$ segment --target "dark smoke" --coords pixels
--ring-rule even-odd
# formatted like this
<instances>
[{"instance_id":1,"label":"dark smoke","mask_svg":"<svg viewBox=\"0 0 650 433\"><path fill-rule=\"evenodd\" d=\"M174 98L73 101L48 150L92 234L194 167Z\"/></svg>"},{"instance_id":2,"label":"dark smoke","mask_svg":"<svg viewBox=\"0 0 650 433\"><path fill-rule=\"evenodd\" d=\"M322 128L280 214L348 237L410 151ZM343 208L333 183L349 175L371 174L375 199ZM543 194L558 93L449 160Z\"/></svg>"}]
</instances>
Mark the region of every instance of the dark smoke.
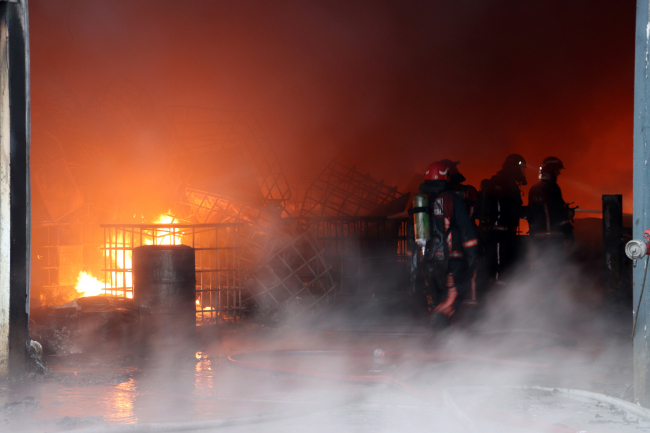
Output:
<instances>
[{"instance_id":1,"label":"dark smoke","mask_svg":"<svg viewBox=\"0 0 650 433\"><path fill-rule=\"evenodd\" d=\"M118 77L139 87L161 106L189 105L250 112L267 132L287 172L296 176L315 176L333 156L404 189L414 172L421 172L431 160L448 157L462 160L461 169L472 184L494 173L508 152L522 153L534 167L550 154L565 159L565 196L585 208L599 208L601 193L625 193L627 211L631 205L631 170L635 1L597 0L526 2L507 0L450 2L300 1L191 1L143 0L136 2L110 2L95 0L59 2L32 0L30 4L34 130L33 152L37 156L48 145L38 137L48 118L74 124L60 107L65 103L88 104ZM159 129L146 138L163 142L166 131ZM138 162L143 152L132 152L126 156ZM144 153L156 146L143 139ZM101 144L109 151L115 147L109 142ZM534 168L527 175L534 180Z\"/></svg>"}]
</instances>

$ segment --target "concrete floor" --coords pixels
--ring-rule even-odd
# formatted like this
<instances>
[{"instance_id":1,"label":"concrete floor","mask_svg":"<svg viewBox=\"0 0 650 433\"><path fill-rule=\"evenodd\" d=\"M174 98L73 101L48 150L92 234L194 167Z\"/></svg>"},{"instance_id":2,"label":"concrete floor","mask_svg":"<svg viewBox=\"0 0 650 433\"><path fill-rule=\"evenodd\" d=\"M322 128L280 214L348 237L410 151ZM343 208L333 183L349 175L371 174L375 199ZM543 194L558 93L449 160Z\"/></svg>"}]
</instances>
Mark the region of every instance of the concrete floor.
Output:
<instances>
[{"instance_id":1,"label":"concrete floor","mask_svg":"<svg viewBox=\"0 0 650 433\"><path fill-rule=\"evenodd\" d=\"M523 418L548 425L597 432L622 431L650 431L650 422L609 405L590 400L574 401L552 392L504 388L508 386L540 386L584 389L630 399L631 370L631 340L625 336L628 327L610 321L602 326L572 326L572 333L535 329L481 329L466 327L435 334L422 324L346 322L332 318L325 325L295 324L272 329L250 324L228 329L200 326L197 339L153 346L109 345L86 336L81 353L45 358L53 374L0 385L0 432L48 432L114 425L195 421L290 411L285 418L263 423L228 427L227 431L309 432L470 431L536 431L540 425L521 425ZM386 385L365 385L243 369L228 364L227 357L235 353L283 349L373 350L378 348L393 352L424 353L461 353L537 365L508 364L489 360L451 360L432 362L410 359L389 359L366 356L256 356L255 363L342 374L391 376L433 396L429 399ZM584 324L595 318L571 316Z\"/></svg>"}]
</instances>

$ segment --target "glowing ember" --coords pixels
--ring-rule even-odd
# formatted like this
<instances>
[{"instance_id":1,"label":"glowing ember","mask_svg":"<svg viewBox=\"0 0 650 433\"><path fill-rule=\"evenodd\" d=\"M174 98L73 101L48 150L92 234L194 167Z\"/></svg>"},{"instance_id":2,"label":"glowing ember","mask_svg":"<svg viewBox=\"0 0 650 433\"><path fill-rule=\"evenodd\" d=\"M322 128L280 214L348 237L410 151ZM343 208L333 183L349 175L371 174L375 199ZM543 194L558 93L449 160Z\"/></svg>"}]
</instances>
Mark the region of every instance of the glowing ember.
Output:
<instances>
[{"instance_id":1,"label":"glowing ember","mask_svg":"<svg viewBox=\"0 0 650 433\"><path fill-rule=\"evenodd\" d=\"M79 294L83 297L88 296L95 296L103 294L104 283L93 277L89 274L83 271L79 273L77 281L76 289Z\"/></svg>"},{"instance_id":2,"label":"glowing ember","mask_svg":"<svg viewBox=\"0 0 650 433\"><path fill-rule=\"evenodd\" d=\"M202 306L200 300L197 299L196 302L196 310L199 311L208 311L212 310L212 307L208 306Z\"/></svg>"}]
</instances>

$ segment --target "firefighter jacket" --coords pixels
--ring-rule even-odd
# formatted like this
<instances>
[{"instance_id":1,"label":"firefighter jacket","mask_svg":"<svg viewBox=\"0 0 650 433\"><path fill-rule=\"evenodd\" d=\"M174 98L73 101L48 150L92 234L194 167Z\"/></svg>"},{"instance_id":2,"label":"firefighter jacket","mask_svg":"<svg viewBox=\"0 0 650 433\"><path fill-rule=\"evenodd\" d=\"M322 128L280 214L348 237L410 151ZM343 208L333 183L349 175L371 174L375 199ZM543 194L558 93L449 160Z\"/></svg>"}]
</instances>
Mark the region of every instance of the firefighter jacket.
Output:
<instances>
[{"instance_id":1,"label":"firefighter jacket","mask_svg":"<svg viewBox=\"0 0 650 433\"><path fill-rule=\"evenodd\" d=\"M465 205L470 221L474 221L477 217L478 196L478 192L475 187L470 185L456 184L454 185L450 185L449 190L458 195L463 201Z\"/></svg>"},{"instance_id":2,"label":"firefighter jacket","mask_svg":"<svg viewBox=\"0 0 650 433\"><path fill-rule=\"evenodd\" d=\"M491 192L498 202L496 221L495 228L500 228L504 230L516 230L519 225L520 218L525 218L525 209L523 206L522 194L516 179L502 170L490 179L491 187Z\"/></svg>"},{"instance_id":3,"label":"firefighter jacket","mask_svg":"<svg viewBox=\"0 0 650 433\"><path fill-rule=\"evenodd\" d=\"M471 261L475 260L478 252L478 243L474 224L471 223L463 201L457 194L447 190L443 191L438 194L433 194L428 191L426 183L420 186L420 191L429 194L429 204L431 219L431 225L435 224L438 231L444 235L444 243L445 258L454 259L461 259L464 257Z\"/></svg>"},{"instance_id":4,"label":"firefighter jacket","mask_svg":"<svg viewBox=\"0 0 650 433\"><path fill-rule=\"evenodd\" d=\"M571 223L570 210L562 197L561 190L555 178L544 172L540 181L531 187L529 194L528 219L531 235L536 238L555 237L565 237L570 236L573 230Z\"/></svg>"}]
</instances>

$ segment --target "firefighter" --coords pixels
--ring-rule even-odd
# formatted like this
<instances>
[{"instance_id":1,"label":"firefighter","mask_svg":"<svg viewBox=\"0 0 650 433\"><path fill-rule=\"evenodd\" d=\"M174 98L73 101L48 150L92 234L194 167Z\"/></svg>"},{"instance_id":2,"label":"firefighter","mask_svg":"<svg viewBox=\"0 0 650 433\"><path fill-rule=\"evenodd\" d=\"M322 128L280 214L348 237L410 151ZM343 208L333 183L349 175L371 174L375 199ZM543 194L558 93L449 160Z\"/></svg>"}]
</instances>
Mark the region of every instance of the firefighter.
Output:
<instances>
[{"instance_id":1,"label":"firefighter","mask_svg":"<svg viewBox=\"0 0 650 433\"><path fill-rule=\"evenodd\" d=\"M523 204L521 186L527 185L527 180L525 175L526 161L521 155L511 154L505 160L500 171L489 180L484 180L481 184L481 213L480 218L486 244L485 251L487 272L490 278L496 281L503 280L503 276L511 269L518 259L520 250L517 239L517 235L520 219L526 218L526 209Z\"/></svg>"},{"instance_id":2,"label":"firefighter","mask_svg":"<svg viewBox=\"0 0 650 433\"><path fill-rule=\"evenodd\" d=\"M438 161L431 164L427 169L424 182L419 189L422 194L415 195L413 211L415 222L415 240L420 249L420 265L423 269L428 286L428 290L434 304L430 323L435 327L446 326L459 307L466 295L465 290L468 285L462 280L476 269L478 243L474 227L470 221L462 199L447 188L450 179L449 170L443 163ZM425 234L421 222L426 219L426 232Z\"/></svg>"},{"instance_id":3,"label":"firefighter","mask_svg":"<svg viewBox=\"0 0 650 433\"><path fill-rule=\"evenodd\" d=\"M477 189L471 185L464 185L463 183L466 179L460 172L457 166L460 164L460 160L455 162L448 159L444 159L440 161L449 169L449 176L448 189L463 199L470 221L478 234L478 228L475 221L477 217L478 193ZM470 286L464 291L467 295L464 302L465 305L477 306L477 283L478 269L474 269L468 277L461 279Z\"/></svg>"},{"instance_id":4,"label":"firefighter","mask_svg":"<svg viewBox=\"0 0 650 433\"><path fill-rule=\"evenodd\" d=\"M575 212L563 199L561 190L557 182L558 177L564 169L564 165L560 159L555 157L549 157L544 160L540 169L540 180L531 187L529 194L528 219L530 232L537 250L544 250L549 248L561 250L565 242L573 242L573 227L572 222Z\"/></svg>"},{"instance_id":5,"label":"firefighter","mask_svg":"<svg viewBox=\"0 0 650 433\"><path fill-rule=\"evenodd\" d=\"M448 189L463 199L469 217L472 222L477 218L478 192L474 186L462 184L467 179L459 171L458 166L460 161L455 162L448 159L444 159L439 161L449 169L449 176Z\"/></svg>"}]
</instances>

